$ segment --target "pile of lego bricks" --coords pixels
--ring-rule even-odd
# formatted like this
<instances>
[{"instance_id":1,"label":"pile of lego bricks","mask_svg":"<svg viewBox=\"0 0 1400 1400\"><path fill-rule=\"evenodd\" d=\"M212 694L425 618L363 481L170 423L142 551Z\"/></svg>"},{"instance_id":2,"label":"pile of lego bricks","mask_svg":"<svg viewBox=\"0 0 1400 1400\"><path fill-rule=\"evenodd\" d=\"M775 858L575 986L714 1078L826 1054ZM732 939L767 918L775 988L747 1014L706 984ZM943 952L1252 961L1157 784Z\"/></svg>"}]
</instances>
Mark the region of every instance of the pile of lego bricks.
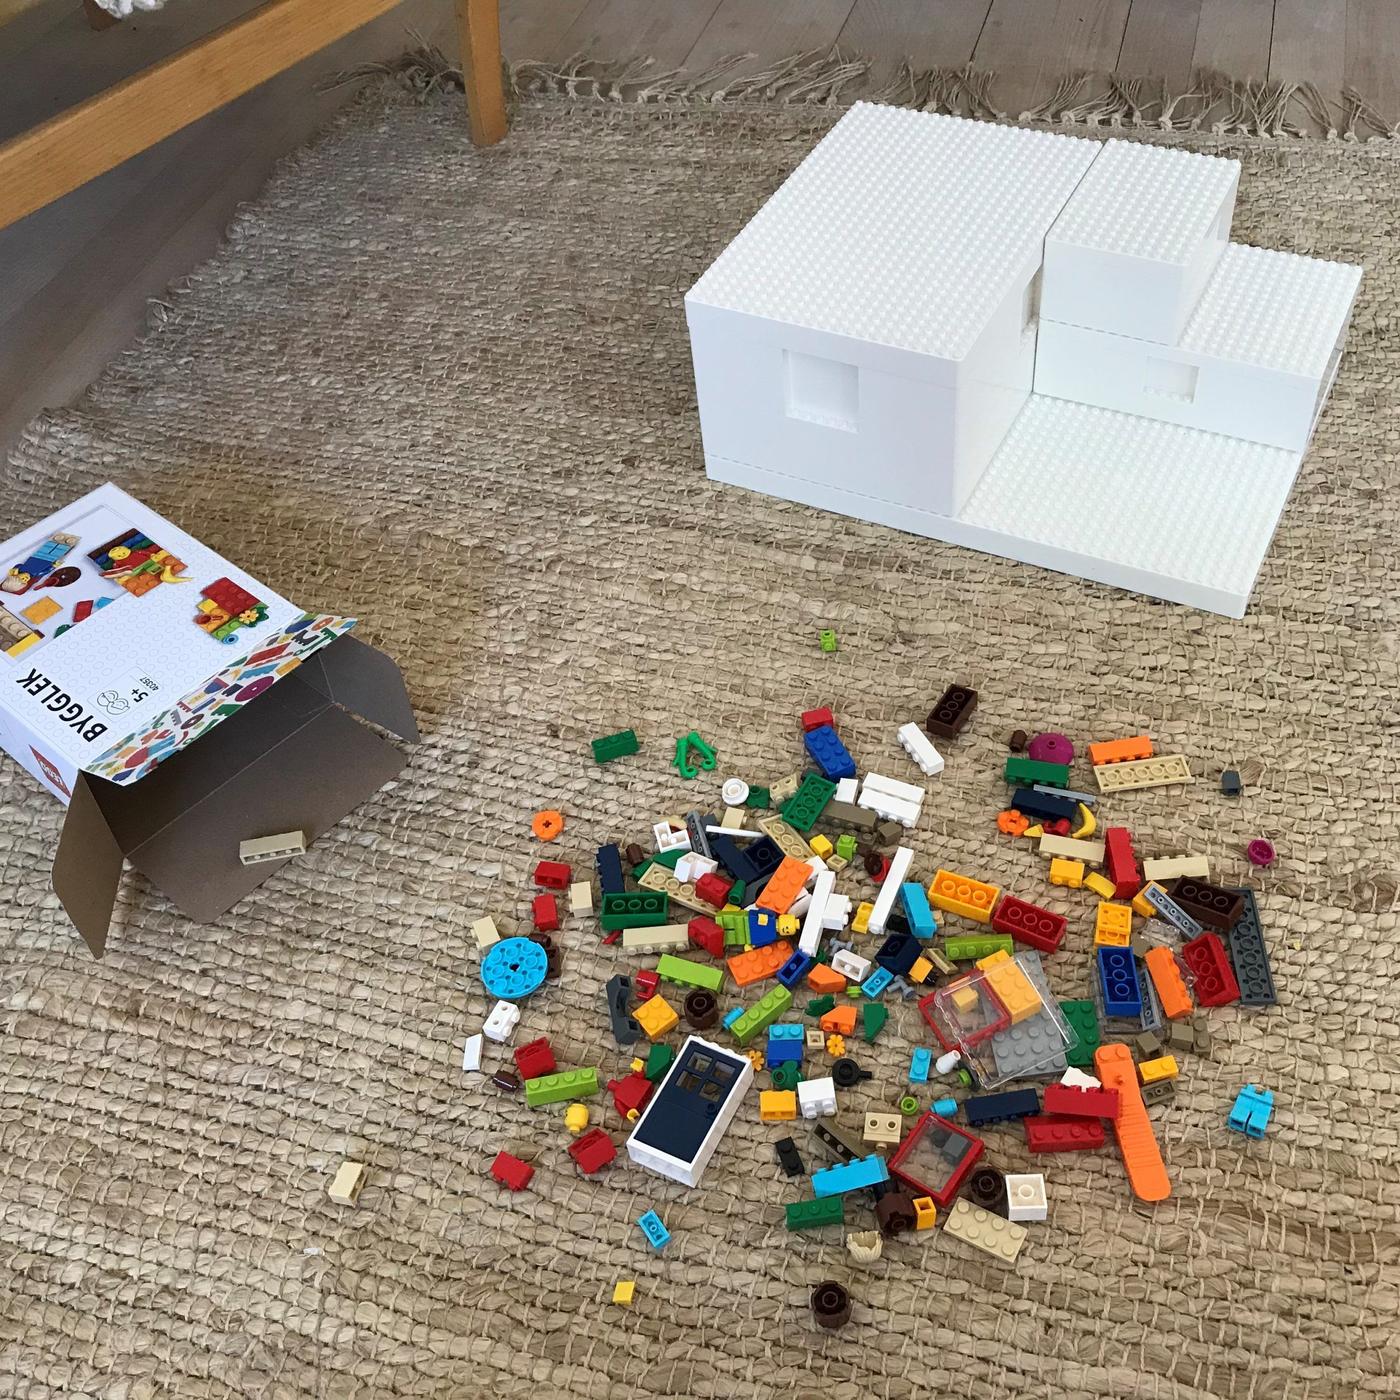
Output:
<instances>
[{"instance_id":1,"label":"pile of lego bricks","mask_svg":"<svg viewBox=\"0 0 1400 1400\"><path fill-rule=\"evenodd\" d=\"M1008 1264L1050 1208L1044 1173L1003 1174L988 1162L987 1130L1018 1131L1036 1155L1103 1148L1111 1125L1131 1192L1150 1203L1170 1195L1170 1179L1148 1109L1171 1102L1184 1057L1211 1053L1204 1011L1229 1004L1268 1008L1276 999L1257 903L1251 889L1213 885L1203 856L1138 861L1132 832L1099 811L1122 793L1195 781L1185 756L1157 754L1148 736L1087 744L1095 792L1072 787L1076 747L1066 734L1012 732L1003 774L1010 796L988 839L1032 843L1045 863L1039 878L1096 899L1088 998L1054 1000L1040 961L1061 949L1068 917L946 868L916 881L908 836L945 761L932 741L955 742L976 711L976 691L952 685L922 725L905 723L895 737L924 782L857 769L829 708L802 713L799 739L812 767L762 787L732 776L721 784L722 816L697 810L653 823L651 850L619 842L596 850L596 886L562 861L541 859L534 870L533 933L503 939L490 916L474 924L483 981L497 1005L466 1045L463 1070L482 1073L485 1041L510 1044L522 1000L561 974L559 897L567 891L571 917L597 921L627 967L606 984L606 1022L622 1055L648 1045L626 1072L605 1080L597 1067L559 1068L546 1036L519 1047L492 1081L533 1108L566 1104L561 1134L574 1170L591 1176L617 1161L617 1141L591 1118L585 1099L605 1092L628 1127L627 1152L633 1163L694 1188L759 1074L758 1115L764 1123L812 1120L813 1171L792 1135L775 1139L776 1162L788 1179L808 1178L809 1192L785 1205L789 1231L846 1226L855 1210L869 1209L872 1227L847 1232L843 1243L854 1261L878 1259L890 1238L935 1229ZM857 1048L883 1034L894 997L916 1000L929 1043L911 1046L907 1083L888 1086L889 1110L865 1113L858 1131L836 1125L839 1092L871 1079ZM1246 1085L1226 1124L1249 1137L1263 1137L1272 1109L1272 1091ZM695 731L676 741L674 765L686 780L717 771L717 752ZM848 1291L827 1281L811 1295L815 1322L837 1328L851 1316ZM525 1190L536 1166L502 1151L490 1169L503 1187ZM593 741L599 764L640 752L631 730ZM553 842L565 829L564 813L547 810L531 822L536 838ZM637 1222L649 1246L661 1250L671 1236L651 1210ZM1256 866L1274 860L1273 846L1260 838L1245 853ZM1241 797L1239 774L1220 774L1222 797ZM613 1301L631 1303L634 1281L619 1281Z\"/></svg>"}]
</instances>

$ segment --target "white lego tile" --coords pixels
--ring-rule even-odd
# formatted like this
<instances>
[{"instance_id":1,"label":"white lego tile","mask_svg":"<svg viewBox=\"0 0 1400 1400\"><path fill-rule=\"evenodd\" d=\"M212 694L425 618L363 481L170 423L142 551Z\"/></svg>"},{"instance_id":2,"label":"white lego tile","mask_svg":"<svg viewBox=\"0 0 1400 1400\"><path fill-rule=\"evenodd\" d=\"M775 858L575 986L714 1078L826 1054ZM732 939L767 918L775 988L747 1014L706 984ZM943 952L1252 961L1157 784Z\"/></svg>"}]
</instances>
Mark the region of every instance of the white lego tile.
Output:
<instances>
[{"instance_id":1,"label":"white lego tile","mask_svg":"<svg viewBox=\"0 0 1400 1400\"><path fill-rule=\"evenodd\" d=\"M857 778L852 777L838 780L836 790L834 794L834 800L845 803L855 803L859 782Z\"/></svg>"},{"instance_id":2,"label":"white lego tile","mask_svg":"<svg viewBox=\"0 0 1400 1400\"><path fill-rule=\"evenodd\" d=\"M1255 580L1300 465L1300 454L1036 394L1028 402L965 506L953 517L923 507L918 495L889 499L851 485L836 487L706 454L707 472L714 479L1148 595L1236 617L1243 616Z\"/></svg>"},{"instance_id":3,"label":"white lego tile","mask_svg":"<svg viewBox=\"0 0 1400 1400\"><path fill-rule=\"evenodd\" d=\"M1165 344L1177 343L1228 240L1240 170L1239 162L1177 149L1115 140L1104 146L1047 234L1041 300L1041 317Z\"/></svg>"},{"instance_id":4,"label":"white lego tile","mask_svg":"<svg viewBox=\"0 0 1400 1400\"><path fill-rule=\"evenodd\" d=\"M464 1072L480 1072L484 1043L483 1034L478 1033L465 1038L462 1068Z\"/></svg>"}]
</instances>

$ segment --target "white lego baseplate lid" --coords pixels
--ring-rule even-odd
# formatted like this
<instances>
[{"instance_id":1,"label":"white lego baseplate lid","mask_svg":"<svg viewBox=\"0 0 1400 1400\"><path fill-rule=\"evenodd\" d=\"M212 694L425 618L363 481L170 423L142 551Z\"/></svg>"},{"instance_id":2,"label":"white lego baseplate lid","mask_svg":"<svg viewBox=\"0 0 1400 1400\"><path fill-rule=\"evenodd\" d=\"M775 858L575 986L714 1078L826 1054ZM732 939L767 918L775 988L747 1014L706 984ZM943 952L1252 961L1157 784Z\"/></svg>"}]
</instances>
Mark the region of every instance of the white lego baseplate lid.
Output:
<instances>
[{"instance_id":1,"label":"white lego baseplate lid","mask_svg":"<svg viewBox=\"0 0 1400 1400\"><path fill-rule=\"evenodd\" d=\"M1357 266L1232 243L1227 246L1181 338L1179 349L1317 379L1323 377L1347 320L1362 272Z\"/></svg>"},{"instance_id":2,"label":"white lego baseplate lid","mask_svg":"<svg viewBox=\"0 0 1400 1400\"><path fill-rule=\"evenodd\" d=\"M1173 264L1186 264L1206 237L1241 170L1238 161L1171 148L1114 140L1107 142L1048 233L1049 240L1099 251Z\"/></svg>"},{"instance_id":3,"label":"white lego baseplate lid","mask_svg":"<svg viewBox=\"0 0 1400 1400\"><path fill-rule=\"evenodd\" d=\"M1092 140L859 102L836 124L689 291L687 301L952 360L966 356L989 317L1011 291L1029 259L1036 258L1048 229L1101 148Z\"/></svg>"}]
</instances>

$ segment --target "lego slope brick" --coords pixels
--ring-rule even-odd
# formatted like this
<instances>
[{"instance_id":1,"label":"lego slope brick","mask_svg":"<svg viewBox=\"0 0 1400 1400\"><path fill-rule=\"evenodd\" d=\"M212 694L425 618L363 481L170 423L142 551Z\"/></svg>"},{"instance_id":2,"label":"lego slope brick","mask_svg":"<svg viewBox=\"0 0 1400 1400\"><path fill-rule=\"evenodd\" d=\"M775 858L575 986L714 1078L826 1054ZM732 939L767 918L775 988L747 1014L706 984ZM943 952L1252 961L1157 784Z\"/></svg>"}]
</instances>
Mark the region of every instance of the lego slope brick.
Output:
<instances>
[{"instance_id":1,"label":"lego slope brick","mask_svg":"<svg viewBox=\"0 0 1400 1400\"><path fill-rule=\"evenodd\" d=\"M896 493L854 473L836 485L771 469L706 448L706 469L713 479L1120 588L1230 616L1241 618L1300 466L1301 454L1034 394L1022 409L964 506L954 515L933 508L927 491Z\"/></svg>"},{"instance_id":2,"label":"lego slope brick","mask_svg":"<svg viewBox=\"0 0 1400 1400\"><path fill-rule=\"evenodd\" d=\"M1114 140L1107 142L1047 234L1041 301L1041 318L1171 346L1177 343L1226 247L1240 174L1240 162L1181 150Z\"/></svg>"}]
</instances>

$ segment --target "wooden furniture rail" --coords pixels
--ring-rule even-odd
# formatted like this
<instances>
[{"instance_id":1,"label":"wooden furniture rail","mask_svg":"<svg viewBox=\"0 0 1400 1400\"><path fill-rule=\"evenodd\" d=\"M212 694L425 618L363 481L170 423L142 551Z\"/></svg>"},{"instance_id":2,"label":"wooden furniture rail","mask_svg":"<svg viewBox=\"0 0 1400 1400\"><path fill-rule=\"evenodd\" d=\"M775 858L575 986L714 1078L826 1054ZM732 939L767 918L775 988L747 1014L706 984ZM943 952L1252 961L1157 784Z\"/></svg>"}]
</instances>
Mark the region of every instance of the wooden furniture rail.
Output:
<instances>
[{"instance_id":1,"label":"wooden furniture rail","mask_svg":"<svg viewBox=\"0 0 1400 1400\"><path fill-rule=\"evenodd\" d=\"M6 227L151 146L396 6L397 0L265 0L256 9L167 58L0 145L0 228ZM455 0L472 140L479 145L493 144L506 134L499 37L498 0Z\"/></svg>"}]
</instances>

